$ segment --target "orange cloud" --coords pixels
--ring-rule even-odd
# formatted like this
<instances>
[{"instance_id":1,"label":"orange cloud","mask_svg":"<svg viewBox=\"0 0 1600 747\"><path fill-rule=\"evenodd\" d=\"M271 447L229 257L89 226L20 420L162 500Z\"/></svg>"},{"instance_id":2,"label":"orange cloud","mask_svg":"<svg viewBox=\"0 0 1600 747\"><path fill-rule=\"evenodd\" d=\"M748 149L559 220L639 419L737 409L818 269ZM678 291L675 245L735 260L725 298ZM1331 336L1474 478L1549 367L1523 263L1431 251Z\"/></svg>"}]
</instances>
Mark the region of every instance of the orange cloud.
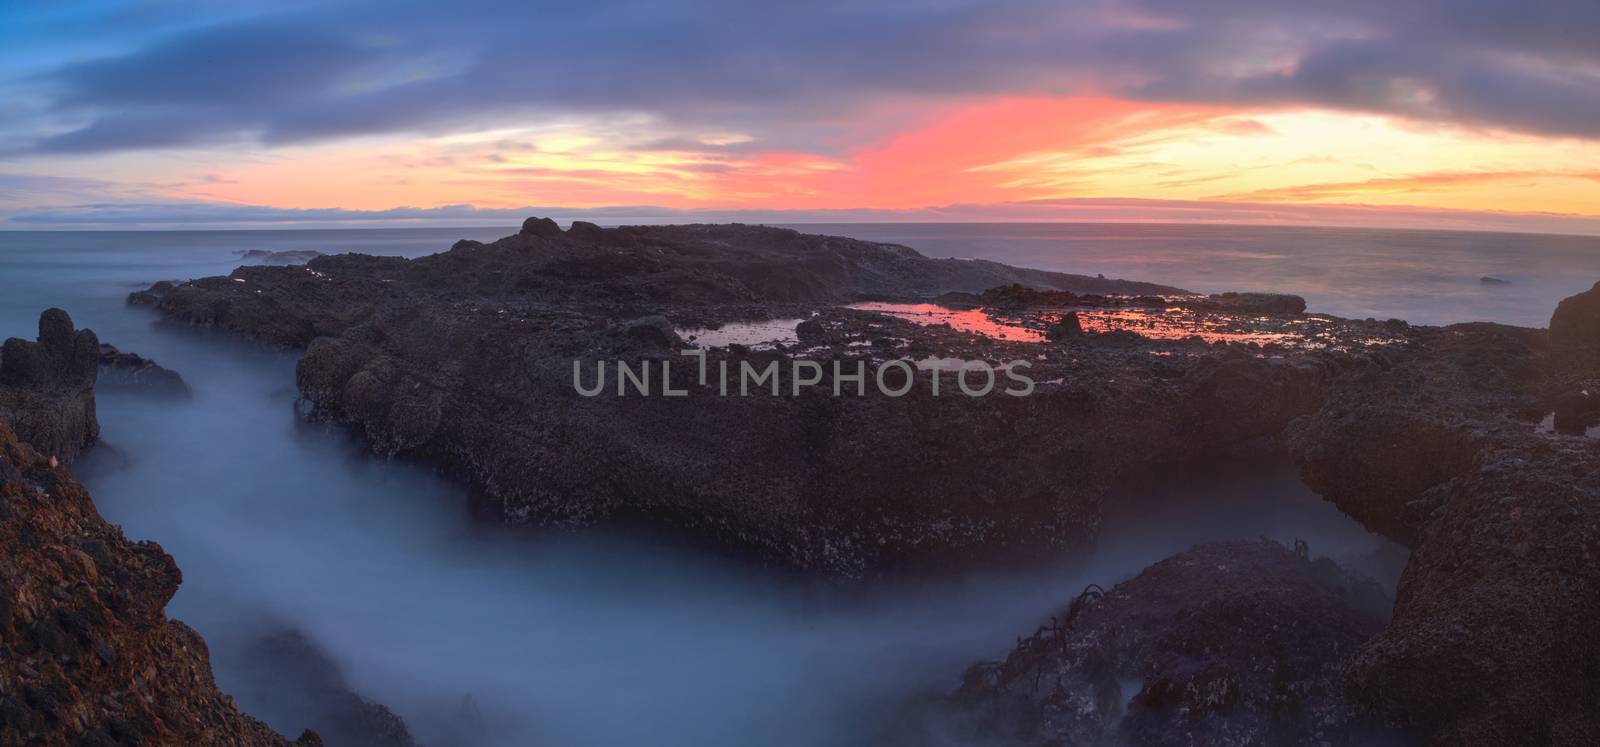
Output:
<instances>
[{"instance_id":1,"label":"orange cloud","mask_svg":"<svg viewBox=\"0 0 1600 747\"><path fill-rule=\"evenodd\" d=\"M1600 172L1522 171L1499 172L1445 172L1347 182L1305 184L1271 189L1266 189L1224 196L1217 199L1298 203L1371 196L1377 194L1411 194L1466 189L1488 185L1497 185L1509 182L1523 182L1568 179L1584 180L1600 182Z\"/></svg>"},{"instance_id":2,"label":"orange cloud","mask_svg":"<svg viewBox=\"0 0 1600 747\"><path fill-rule=\"evenodd\" d=\"M740 132L678 132L658 122L572 123L546 129L441 139L395 140L273 152L271 159L212 167L173 190L180 196L283 207L339 207L357 209L464 204L492 207L531 205L590 207L645 204L688 209L912 209L932 206L1078 198L1384 205L1600 215L1600 149L1588 141L1442 127L1418 128L1393 118L1316 110L1249 110L1078 97L1051 99L981 99L907 117L905 111L885 109L874 122L896 122L897 131L836 152L765 151Z\"/></svg>"}]
</instances>

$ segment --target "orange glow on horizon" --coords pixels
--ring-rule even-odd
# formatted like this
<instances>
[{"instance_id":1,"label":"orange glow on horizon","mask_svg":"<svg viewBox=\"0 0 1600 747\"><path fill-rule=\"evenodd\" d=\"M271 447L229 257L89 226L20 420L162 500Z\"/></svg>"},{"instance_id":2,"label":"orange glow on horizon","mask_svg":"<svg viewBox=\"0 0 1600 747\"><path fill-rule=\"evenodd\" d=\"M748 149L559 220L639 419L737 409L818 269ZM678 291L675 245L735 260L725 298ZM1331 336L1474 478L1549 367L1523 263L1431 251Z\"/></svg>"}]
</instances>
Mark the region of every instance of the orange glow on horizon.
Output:
<instances>
[{"instance_id":1,"label":"orange glow on horizon","mask_svg":"<svg viewBox=\"0 0 1600 747\"><path fill-rule=\"evenodd\" d=\"M978 99L923 115L919 122L883 138L832 154L765 149L742 132L695 133L687 138L654 121L609 127L575 124L558 129L425 139L392 139L275 151L271 157L216 167L217 176L172 187L173 197L284 207L370 209L467 203L482 207L651 205L687 209L903 209L1083 197L1325 205L1366 205L1600 215L1600 149L1593 141L1419 125L1387 117L1316 110L1241 110L1096 98L1030 99Z\"/></svg>"}]
</instances>

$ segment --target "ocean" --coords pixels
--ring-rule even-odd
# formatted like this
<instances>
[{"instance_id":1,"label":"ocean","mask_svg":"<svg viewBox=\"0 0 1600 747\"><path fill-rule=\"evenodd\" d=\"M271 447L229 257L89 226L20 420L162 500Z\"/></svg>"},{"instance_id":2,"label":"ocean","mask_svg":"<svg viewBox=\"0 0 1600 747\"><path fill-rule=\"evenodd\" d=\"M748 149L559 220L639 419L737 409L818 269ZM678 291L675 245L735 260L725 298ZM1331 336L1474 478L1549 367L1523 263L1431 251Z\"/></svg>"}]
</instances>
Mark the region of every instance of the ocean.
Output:
<instances>
[{"instance_id":1,"label":"ocean","mask_svg":"<svg viewBox=\"0 0 1600 747\"><path fill-rule=\"evenodd\" d=\"M40 310L58 305L106 341L179 371L195 389L193 401L175 403L106 392L98 400L104 440L75 467L103 514L134 538L159 541L183 569L184 582L167 613L194 626L209 642L219 684L246 709L291 736L308 724L268 679L253 644L263 634L294 627L328 652L355 691L394 708L425 743L458 735L467 698L484 714L476 745L861 745L908 699L955 688L967 663L998 657L1090 582L1108 586L1193 543L1221 539L1307 539L1313 549L1394 582L1394 551L1304 488L1286 465L1137 490L1134 513L1110 519L1094 557L1010 571L937 578L888 580L842 587L746 564L669 541L603 529L558 533L504 530L473 523L461 488L416 465L371 458L343 431L302 422L295 416L294 355L202 330L158 324L151 311L125 306L126 293L154 281L226 273L248 249L350 251L416 256L445 249L457 238L493 239L511 228L377 230L142 232L0 232L0 336L34 336ZM1435 323L1476 319L1542 326L1557 299L1600 280L1600 239L1419 232L1162 226L876 225L805 226L809 230L908 244L934 256L984 257L1016 264L1161 282L1197 290L1263 289L1305 294L1314 311ZM1510 281L1485 287L1483 274Z\"/></svg>"}]
</instances>

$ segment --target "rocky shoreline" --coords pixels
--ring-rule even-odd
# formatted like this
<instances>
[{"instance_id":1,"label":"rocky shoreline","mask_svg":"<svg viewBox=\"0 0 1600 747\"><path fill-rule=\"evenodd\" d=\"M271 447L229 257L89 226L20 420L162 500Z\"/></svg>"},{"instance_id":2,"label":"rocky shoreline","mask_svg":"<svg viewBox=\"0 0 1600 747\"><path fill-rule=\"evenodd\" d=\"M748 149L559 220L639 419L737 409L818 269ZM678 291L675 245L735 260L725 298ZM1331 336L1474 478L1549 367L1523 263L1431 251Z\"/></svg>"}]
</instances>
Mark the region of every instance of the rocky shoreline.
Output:
<instances>
[{"instance_id":1,"label":"rocky shoreline","mask_svg":"<svg viewBox=\"0 0 1600 747\"><path fill-rule=\"evenodd\" d=\"M140 745L321 746L323 738L309 728L292 742L237 707L232 697L216 689L206 643L196 631L163 613L183 578L173 559L155 542L132 542L99 515L86 489L73 478L68 463L96 442L100 429L94 417L97 372L110 374L112 387L156 397L189 396L179 375L137 355L99 344L94 331L76 329L66 312L52 308L41 315L39 341L6 340L0 366L0 544L6 550L0 560L0 744L101 746ZM276 698L315 698L317 724L339 745L414 746L404 723L387 709L350 692L321 653L300 635L285 633L260 642L280 670L273 675ZM53 445L48 451L33 448L29 440Z\"/></svg>"},{"instance_id":2,"label":"rocky shoreline","mask_svg":"<svg viewBox=\"0 0 1600 747\"><path fill-rule=\"evenodd\" d=\"M192 629L163 614L182 577L172 558L153 542L132 542L98 514L86 490L75 480L64 462L95 437L93 385L99 347L93 331L76 331L66 313L51 309L42 316L39 343L11 339L5 344L4 377L0 382L0 485L0 631L0 744L105 746L143 744L187 744L314 747L323 743L312 731L291 742L237 708L231 698L216 689L204 640ZM8 422L15 420L31 437L54 446L45 453L20 440Z\"/></svg>"},{"instance_id":3,"label":"rocky shoreline","mask_svg":"<svg viewBox=\"0 0 1600 747\"><path fill-rule=\"evenodd\" d=\"M1339 690L1340 667L1350 652L1382 629L1391 600L1369 579L1346 572L1327 559L1312 559L1304 545L1293 549L1266 541L1206 543L1154 564L1134 578L1106 590L1093 585L1001 662L976 665L966 673L962 687L945 701L944 718L956 721L962 731L1002 743L1037 745L1205 745L1302 744L1361 745L1404 743L1403 733L1363 718Z\"/></svg>"},{"instance_id":4,"label":"rocky shoreline","mask_svg":"<svg viewBox=\"0 0 1600 747\"><path fill-rule=\"evenodd\" d=\"M569 526L632 520L677 528L777 563L851 577L907 569L962 569L1023 558L1086 552L1093 545L1106 498L1120 481L1226 457L1291 456L1312 488L1369 528L1412 549L1391 609L1345 571L1276 545L1228 543L1195 547L1105 594L1066 605L1051 629L1022 640L1005 662L981 667L936 711L1010 743L1124 740L1134 744L1235 743L1360 744L1377 737L1438 743L1600 743L1594 684L1599 667L1600 440L1593 435L1600 373L1600 288L1561 303L1548 331L1483 324L1432 327L1304 314L1304 301L1271 293L1198 296L1176 288L925 257L905 248L745 225L607 229L531 218L520 233L493 243L459 242L450 251L416 260L348 255L316 257L303 266L243 266L227 277L161 283L129 297L174 321L228 329L272 345L304 348L297 385L316 416L349 424L379 454L426 460L464 478L503 521ZM609 362L690 367L679 350L701 331L792 319L792 339L699 346L711 368L815 360L825 372L814 388L784 396L723 397L712 382L687 381L685 397L579 396L572 368ZM834 367L905 361L926 372L948 358L1026 364L1036 389L1026 397L957 395L920 377L906 396L833 396ZM1019 686L1050 672L1053 688Z\"/></svg>"}]
</instances>

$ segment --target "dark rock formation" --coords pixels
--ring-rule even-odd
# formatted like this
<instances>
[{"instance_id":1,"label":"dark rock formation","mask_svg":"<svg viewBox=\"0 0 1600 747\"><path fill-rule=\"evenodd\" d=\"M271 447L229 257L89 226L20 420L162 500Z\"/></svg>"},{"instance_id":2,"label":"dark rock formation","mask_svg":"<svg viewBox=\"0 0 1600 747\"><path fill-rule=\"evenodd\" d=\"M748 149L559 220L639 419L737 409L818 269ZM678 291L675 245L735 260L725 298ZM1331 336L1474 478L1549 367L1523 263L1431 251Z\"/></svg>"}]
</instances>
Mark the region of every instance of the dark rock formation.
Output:
<instances>
[{"instance_id":1,"label":"dark rock formation","mask_svg":"<svg viewBox=\"0 0 1600 747\"><path fill-rule=\"evenodd\" d=\"M1339 691L1339 672L1350 655L1381 628L1389 603L1375 582L1347 573L1327 559L1315 560L1271 542L1228 542L1202 545L1162 561L1105 593L1093 586L1034 635L1022 640L1003 662L974 666L946 706L960 714L961 728L976 733L985 744L1050 745L1371 745L1384 738L1386 730L1362 718Z\"/></svg>"},{"instance_id":2,"label":"dark rock formation","mask_svg":"<svg viewBox=\"0 0 1600 747\"><path fill-rule=\"evenodd\" d=\"M46 454L69 462L99 437L99 427L95 412L94 392L100 344L91 330L76 331L68 313L59 309L50 309L41 314L37 343L10 337L0 349L0 417L10 422L20 437Z\"/></svg>"},{"instance_id":3,"label":"dark rock formation","mask_svg":"<svg viewBox=\"0 0 1600 747\"><path fill-rule=\"evenodd\" d=\"M1557 307L1550 322L1549 331L1551 343L1563 346L1583 347L1600 350L1600 281L1591 289L1563 300Z\"/></svg>"},{"instance_id":4,"label":"dark rock formation","mask_svg":"<svg viewBox=\"0 0 1600 747\"><path fill-rule=\"evenodd\" d=\"M101 343L99 347L99 371L96 386L99 391L120 391L166 397L185 398L192 396L192 391L179 374L137 354L124 352L111 345Z\"/></svg>"},{"instance_id":5,"label":"dark rock formation","mask_svg":"<svg viewBox=\"0 0 1600 747\"><path fill-rule=\"evenodd\" d=\"M191 628L165 617L163 609L177 589L182 576L171 558L152 542L132 543L98 515L87 493L57 461L18 441L8 425L0 421L0 570L0 744L49 746L176 745L284 746L291 743L260 722L238 711L231 698L215 689L204 641ZM323 743L309 731L292 744L307 747ZM57 323L52 332L71 329Z\"/></svg>"},{"instance_id":6,"label":"dark rock formation","mask_svg":"<svg viewBox=\"0 0 1600 747\"><path fill-rule=\"evenodd\" d=\"M1488 286L1509 285L1510 281L1500 278L1489 276L1482 276L1480 279L1480 284Z\"/></svg>"},{"instance_id":7,"label":"dark rock formation","mask_svg":"<svg viewBox=\"0 0 1600 747\"><path fill-rule=\"evenodd\" d=\"M582 221L574 221L568 229L568 233L571 238L582 241L599 242L604 240L606 235L604 229L593 223Z\"/></svg>"},{"instance_id":8,"label":"dark rock formation","mask_svg":"<svg viewBox=\"0 0 1600 747\"><path fill-rule=\"evenodd\" d=\"M1192 343L1184 356L1151 357L1152 341L1129 334L1088 355L1003 343L832 306L864 298L928 299L945 292L1010 287L1022 292L1181 294L1181 289L1012 268L994 263L927 259L904 247L746 226L696 226L605 229L599 245L531 220L525 234L412 261L351 255L318 258L306 268L252 268L134 296L176 319L231 328L273 343L309 346L297 370L300 390L319 415L351 423L377 451L437 462L479 487L486 508L510 521L570 525L613 519L674 526L789 564L847 574L900 566L962 567L981 559L1085 548L1098 526L1101 497L1116 481L1135 472L1231 451L1270 448L1287 421L1319 406L1323 365L1315 360L1267 360ZM796 397L784 372L781 397L719 397L716 376L702 387L667 318L706 327L753 316L804 317L807 344L841 344L809 355L827 365L825 383ZM949 374L939 396L921 379L906 398L886 397L869 381L865 396L832 397L832 362L875 368L906 353L1031 362L1033 379L1061 381L1021 398L997 393L985 401L963 396ZM736 379L742 366L790 365L781 354L730 347L707 353L708 372L726 364ZM656 397L617 397L617 362L651 371ZM592 379L602 362L613 368L604 396L583 398L574 391L574 363ZM670 365L688 397L661 397L661 366ZM873 340L911 339L906 352Z\"/></svg>"},{"instance_id":9,"label":"dark rock formation","mask_svg":"<svg viewBox=\"0 0 1600 747\"><path fill-rule=\"evenodd\" d=\"M1047 338L1051 340L1062 340L1083 334L1084 331L1078 315L1076 311L1063 314L1057 322L1046 331Z\"/></svg>"},{"instance_id":10,"label":"dark rock formation","mask_svg":"<svg viewBox=\"0 0 1600 747\"><path fill-rule=\"evenodd\" d=\"M1600 525L1600 439L1542 429L1535 424L1564 397L1567 408L1583 409L1582 393L1600 379L1600 365L1589 351L1549 346L1542 331L1472 323L1438 329L1413 328L1411 344L1339 375L1323 410L1290 426L1289 444L1310 484L1364 524L1412 546L1412 555L1399 585L1393 621L1353 659L1346 679L1352 695L1364 708L1427 731L1438 744L1600 744ZM1600 292L1563 301L1551 326L1578 344L1584 306Z\"/></svg>"},{"instance_id":11,"label":"dark rock formation","mask_svg":"<svg viewBox=\"0 0 1600 747\"><path fill-rule=\"evenodd\" d=\"M561 233L561 229L555 221L549 218L531 217L525 220L521 228L520 235L534 237L558 237Z\"/></svg>"},{"instance_id":12,"label":"dark rock formation","mask_svg":"<svg viewBox=\"0 0 1600 747\"><path fill-rule=\"evenodd\" d=\"M261 714L282 713L303 716L326 743L335 747L416 747L416 743L402 719L384 706L363 698L348 687L342 673L321 649L297 630L285 630L261 638L249 653L252 668L251 681L260 684L248 700L261 705Z\"/></svg>"},{"instance_id":13,"label":"dark rock formation","mask_svg":"<svg viewBox=\"0 0 1600 747\"><path fill-rule=\"evenodd\" d=\"M603 229L603 244L560 232L549 219L530 219L523 232L486 245L467 245L417 260L349 254L319 257L304 267L241 267L230 275L177 284L163 282L129 296L130 303L154 306L173 319L237 331L271 344L300 347L319 336L334 335L370 317L376 308L396 303L401 297L468 298L523 303L537 301L586 308L632 304L639 311L668 304L837 303L883 298L928 299L949 290L974 291L1012 283L1077 293L1185 293L1167 286L1017 268L981 260L929 259L906 247L834 237L803 235L791 230L750 226L673 226Z\"/></svg>"},{"instance_id":14,"label":"dark rock formation","mask_svg":"<svg viewBox=\"0 0 1600 747\"><path fill-rule=\"evenodd\" d=\"M718 397L716 381L698 387L693 360L605 324L560 314L462 313L435 308L379 313L371 322L311 344L296 374L302 394L324 415L351 423L379 453L408 455L444 464L481 487L495 512L512 521L571 525L612 519L676 526L792 564L846 574L906 565L962 567L986 556L1083 548L1098 524L1100 496L1120 477L1157 464L1182 462L1265 438L1318 402L1318 368L1250 357L1163 360L1136 346L1100 356L1036 361L1038 380L1064 379L1027 397L976 399L952 392L957 382L947 374L940 397L921 379L908 397L832 396L831 380L796 396ZM602 397L580 398L573 390L574 358L590 380L599 364L674 368L674 385L692 392L684 397L651 396L614 396L615 370ZM789 365L777 352L716 351L707 355L710 367ZM868 372L895 353L852 348ZM928 340L927 334L906 324L876 330ZM1113 433L1097 426L1063 432L1061 423L1120 423ZM1022 350L993 352L996 361L1024 358ZM972 342L951 331L950 345Z\"/></svg>"}]
</instances>

